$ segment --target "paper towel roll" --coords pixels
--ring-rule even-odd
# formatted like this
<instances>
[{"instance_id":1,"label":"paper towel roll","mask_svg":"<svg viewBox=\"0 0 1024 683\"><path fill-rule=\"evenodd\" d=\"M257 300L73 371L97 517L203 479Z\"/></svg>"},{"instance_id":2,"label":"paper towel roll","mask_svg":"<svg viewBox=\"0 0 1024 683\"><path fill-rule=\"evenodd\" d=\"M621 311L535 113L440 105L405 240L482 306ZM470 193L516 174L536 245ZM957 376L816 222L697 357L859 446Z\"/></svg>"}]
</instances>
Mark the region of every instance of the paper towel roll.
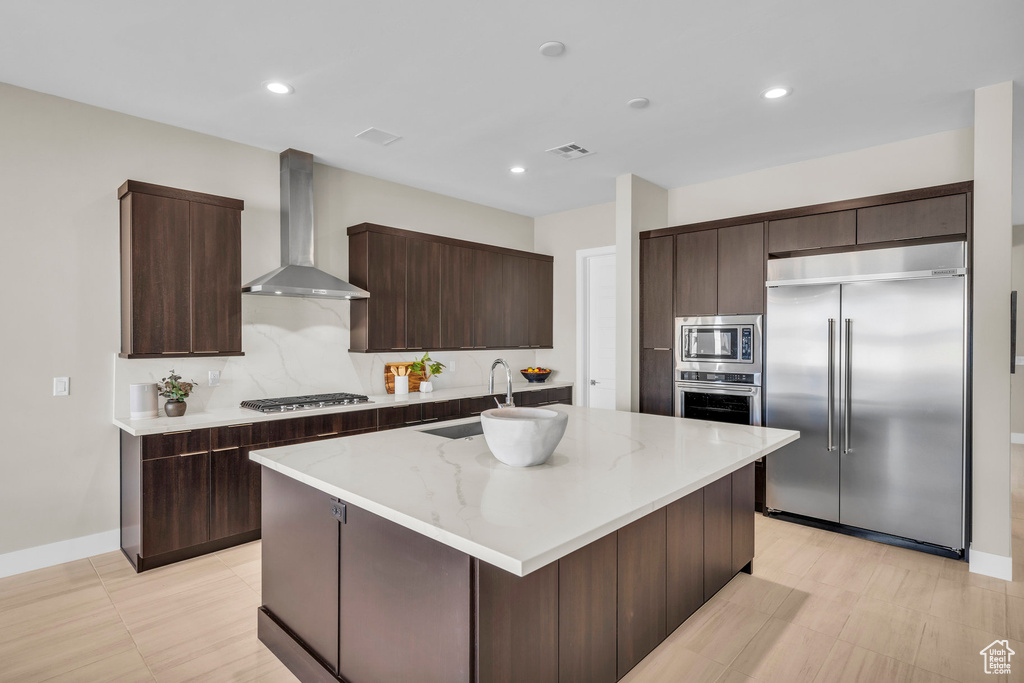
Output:
<instances>
[{"instance_id":1,"label":"paper towel roll","mask_svg":"<svg viewBox=\"0 0 1024 683\"><path fill-rule=\"evenodd\" d=\"M158 386L156 383L130 384L130 415L131 419L135 419L154 418L158 417Z\"/></svg>"}]
</instances>

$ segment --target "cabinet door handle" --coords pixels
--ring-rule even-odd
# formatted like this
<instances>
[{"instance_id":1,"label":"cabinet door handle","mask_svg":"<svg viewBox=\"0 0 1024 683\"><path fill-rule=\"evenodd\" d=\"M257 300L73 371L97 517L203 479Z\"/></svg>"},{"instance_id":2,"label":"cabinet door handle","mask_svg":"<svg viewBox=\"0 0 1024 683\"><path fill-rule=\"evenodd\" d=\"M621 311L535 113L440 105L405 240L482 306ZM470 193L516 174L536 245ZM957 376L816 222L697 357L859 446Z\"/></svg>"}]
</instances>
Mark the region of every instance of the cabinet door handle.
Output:
<instances>
[{"instance_id":1,"label":"cabinet door handle","mask_svg":"<svg viewBox=\"0 0 1024 683\"><path fill-rule=\"evenodd\" d=\"M420 421L424 422L436 421L440 418L434 417L432 418L425 418Z\"/></svg>"},{"instance_id":2,"label":"cabinet door handle","mask_svg":"<svg viewBox=\"0 0 1024 683\"><path fill-rule=\"evenodd\" d=\"M177 435L182 434L186 434L191 433L192 430L182 430L184 431L180 431L165 433L164 436Z\"/></svg>"},{"instance_id":3,"label":"cabinet door handle","mask_svg":"<svg viewBox=\"0 0 1024 683\"><path fill-rule=\"evenodd\" d=\"M252 426L254 424L252 423L245 423L241 424L229 425L228 428L235 428L248 426Z\"/></svg>"},{"instance_id":4,"label":"cabinet door handle","mask_svg":"<svg viewBox=\"0 0 1024 683\"><path fill-rule=\"evenodd\" d=\"M179 454L179 457L184 457L197 455L202 454L206 454L209 452L205 450L201 451L200 451L184 453Z\"/></svg>"},{"instance_id":5,"label":"cabinet door handle","mask_svg":"<svg viewBox=\"0 0 1024 683\"><path fill-rule=\"evenodd\" d=\"M225 447L223 448L212 449L214 453L229 451L236 450L240 447ZM182 454L185 455L191 455L189 454Z\"/></svg>"},{"instance_id":6,"label":"cabinet door handle","mask_svg":"<svg viewBox=\"0 0 1024 683\"><path fill-rule=\"evenodd\" d=\"M660 347L656 347L651 350L660 351L670 351L671 349L666 347L664 348Z\"/></svg>"},{"instance_id":7,"label":"cabinet door handle","mask_svg":"<svg viewBox=\"0 0 1024 683\"><path fill-rule=\"evenodd\" d=\"M316 436L319 438L324 438L338 435L338 432L334 432L319 434Z\"/></svg>"},{"instance_id":8,"label":"cabinet door handle","mask_svg":"<svg viewBox=\"0 0 1024 683\"><path fill-rule=\"evenodd\" d=\"M187 351L164 351L159 353L161 353L161 355L165 355L180 354L186 354L191 352Z\"/></svg>"}]
</instances>

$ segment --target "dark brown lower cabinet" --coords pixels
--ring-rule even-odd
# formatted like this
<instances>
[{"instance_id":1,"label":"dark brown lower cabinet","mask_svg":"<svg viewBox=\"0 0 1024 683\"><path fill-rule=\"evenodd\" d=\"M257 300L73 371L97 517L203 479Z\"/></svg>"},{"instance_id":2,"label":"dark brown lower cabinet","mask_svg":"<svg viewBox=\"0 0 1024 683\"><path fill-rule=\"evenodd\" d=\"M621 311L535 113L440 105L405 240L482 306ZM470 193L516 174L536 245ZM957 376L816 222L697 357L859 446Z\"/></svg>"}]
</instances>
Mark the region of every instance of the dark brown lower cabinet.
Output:
<instances>
[{"instance_id":1,"label":"dark brown lower cabinet","mask_svg":"<svg viewBox=\"0 0 1024 683\"><path fill-rule=\"evenodd\" d=\"M422 406L419 404L397 406L378 409L378 428L381 430L396 429L420 423L422 420Z\"/></svg>"},{"instance_id":2,"label":"dark brown lower cabinet","mask_svg":"<svg viewBox=\"0 0 1024 683\"><path fill-rule=\"evenodd\" d=\"M731 519L732 553L731 572L733 576L742 570L752 561L754 554L754 516L749 512L754 509L755 491L755 464L752 463L731 474Z\"/></svg>"},{"instance_id":3,"label":"dark brown lower cabinet","mask_svg":"<svg viewBox=\"0 0 1024 683\"><path fill-rule=\"evenodd\" d=\"M479 649L477 657L477 680L495 683L516 683L523 681L542 683L557 683L559 676L559 563L555 562L521 578L479 560L474 560L478 584L477 619L479 638Z\"/></svg>"},{"instance_id":4,"label":"dark brown lower cabinet","mask_svg":"<svg viewBox=\"0 0 1024 683\"><path fill-rule=\"evenodd\" d=\"M423 422L442 421L460 418L460 402L457 398L453 400L449 400L426 403L422 405L422 418Z\"/></svg>"},{"instance_id":5,"label":"dark brown lower cabinet","mask_svg":"<svg viewBox=\"0 0 1024 683\"><path fill-rule=\"evenodd\" d=\"M335 569L340 579L339 673L347 681L415 681L423 683L446 683L469 680L471 644L471 562L468 555L349 504L347 508L347 521L341 525L340 561Z\"/></svg>"},{"instance_id":6,"label":"dark brown lower cabinet","mask_svg":"<svg viewBox=\"0 0 1024 683\"><path fill-rule=\"evenodd\" d=\"M209 454L204 452L197 454L165 457L143 461L141 466L142 512L142 548L146 556L158 555L209 541Z\"/></svg>"},{"instance_id":7,"label":"dark brown lower cabinet","mask_svg":"<svg viewBox=\"0 0 1024 683\"><path fill-rule=\"evenodd\" d=\"M241 446L232 448L214 449L210 457L211 494L210 499L210 539L218 539L260 529L261 523L261 466L249 459L249 451L262 446Z\"/></svg>"},{"instance_id":8,"label":"dark brown lower cabinet","mask_svg":"<svg viewBox=\"0 0 1024 683\"><path fill-rule=\"evenodd\" d=\"M262 599L264 607L280 621L333 673L338 672L338 610L339 600L338 563L340 543L340 521L332 514L336 506L331 496L264 467L262 474L263 497L274 505L264 506L262 518L263 545L262 550Z\"/></svg>"},{"instance_id":9,"label":"dark brown lower cabinet","mask_svg":"<svg viewBox=\"0 0 1024 683\"><path fill-rule=\"evenodd\" d=\"M260 638L303 681L415 681L455 683L578 683L612 683L620 679L720 588L751 561L753 550L753 468L752 464L536 570L522 578L354 506L347 505L343 523L333 511L341 505L325 494L270 470L264 472L263 607L259 618Z\"/></svg>"},{"instance_id":10,"label":"dark brown lower cabinet","mask_svg":"<svg viewBox=\"0 0 1024 683\"><path fill-rule=\"evenodd\" d=\"M618 546L617 627L618 677L622 677L666 638L666 515L663 507L617 531Z\"/></svg>"},{"instance_id":11,"label":"dark brown lower cabinet","mask_svg":"<svg viewBox=\"0 0 1024 683\"><path fill-rule=\"evenodd\" d=\"M703 586L704 560L704 505L703 490L699 490L666 506L666 621L668 633L673 631L698 609L705 602Z\"/></svg>"},{"instance_id":12,"label":"dark brown lower cabinet","mask_svg":"<svg viewBox=\"0 0 1024 683\"><path fill-rule=\"evenodd\" d=\"M558 610L559 614L559 649L558 653L559 681L586 681L596 683L612 683L618 679L617 666L617 599L617 536L610 534L559 560Z\"/></svg>"},{"instance_id":13,"label":"dark brown lower cabinet","mask_svg":"<svg viewBox=\"0 0 1024 683\"><path fill-rule=\"evenodd\" d=\"M730 477L724 477L704 487L703 496L704 575L703 579L704 601L708 600L729 582L734 574L732 570L732 483ZM753 513L751 506L751 518Z\"/></svg>"}]
</instances>

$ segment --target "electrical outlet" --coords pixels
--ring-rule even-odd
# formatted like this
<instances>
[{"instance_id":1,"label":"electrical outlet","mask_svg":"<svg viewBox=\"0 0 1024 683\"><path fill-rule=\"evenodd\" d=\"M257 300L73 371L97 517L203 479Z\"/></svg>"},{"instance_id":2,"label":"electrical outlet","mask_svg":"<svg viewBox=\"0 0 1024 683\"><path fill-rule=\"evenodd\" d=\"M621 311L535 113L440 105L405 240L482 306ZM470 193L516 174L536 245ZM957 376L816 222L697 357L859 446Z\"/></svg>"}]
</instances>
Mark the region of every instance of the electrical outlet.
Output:
<instances>
[{"instance_id":1,"label":"electrical outlet","mask_svg":"<svg viewBox=\"0 0 1024 683\"><path fill-rule=\"evenodd\" d=\"M220 382L220 370L210 370L208 373L208 387L214 387L219 386Z\"/></svg>"},{"instance_id":2,"label":"electrical outlet","mask_svg":"<svg viewBox=\"0 0 1024 683\"><path fill-rule=\"evenodd\" d=\"M69 377L55 377L53 380L53 396L69 396L70 390L70 381Z\"/></svg>"}]
</instances>

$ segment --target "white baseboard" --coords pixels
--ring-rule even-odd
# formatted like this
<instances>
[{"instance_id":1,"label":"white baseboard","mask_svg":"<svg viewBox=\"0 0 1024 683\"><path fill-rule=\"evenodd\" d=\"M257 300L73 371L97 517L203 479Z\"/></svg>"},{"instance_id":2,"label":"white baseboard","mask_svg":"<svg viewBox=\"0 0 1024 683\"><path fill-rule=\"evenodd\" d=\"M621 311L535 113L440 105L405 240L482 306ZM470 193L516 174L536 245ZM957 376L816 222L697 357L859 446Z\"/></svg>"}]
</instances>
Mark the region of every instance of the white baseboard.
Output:
<instances>
[{"instance_id":1,"label":"white baseboard","mask_svg":"<svg viewBox=\"0 0 1024 683\"><path fill-rule=\"evenodd\" d=\"M970 572L979 574L1008 581L1013 581L1012 573L1013 565L1011 557L1003 556L979 551L972 548L970 552L969 568Z\"/></svg>"},{"instance_id":2,"label":"white baseboard","mask_svg":"<svg viewBox=\"0 0 1024 683\"><path fill-rule=\"evenodd\" d=\"M1024 433L1011 433L1011 443L1016 444L1024 444Z\"/></svg>"},{"instance_id":3,"label":"white baseboard","mask_svg":"<svg viewBox=\"0 0 1024 683\"><path fill-rule=\"evenodd\" d=\"M116 550L120 547L120 529L113 530L20 550L0 555L0 578L73 561Z\"/></svg>"}]
</instances>

